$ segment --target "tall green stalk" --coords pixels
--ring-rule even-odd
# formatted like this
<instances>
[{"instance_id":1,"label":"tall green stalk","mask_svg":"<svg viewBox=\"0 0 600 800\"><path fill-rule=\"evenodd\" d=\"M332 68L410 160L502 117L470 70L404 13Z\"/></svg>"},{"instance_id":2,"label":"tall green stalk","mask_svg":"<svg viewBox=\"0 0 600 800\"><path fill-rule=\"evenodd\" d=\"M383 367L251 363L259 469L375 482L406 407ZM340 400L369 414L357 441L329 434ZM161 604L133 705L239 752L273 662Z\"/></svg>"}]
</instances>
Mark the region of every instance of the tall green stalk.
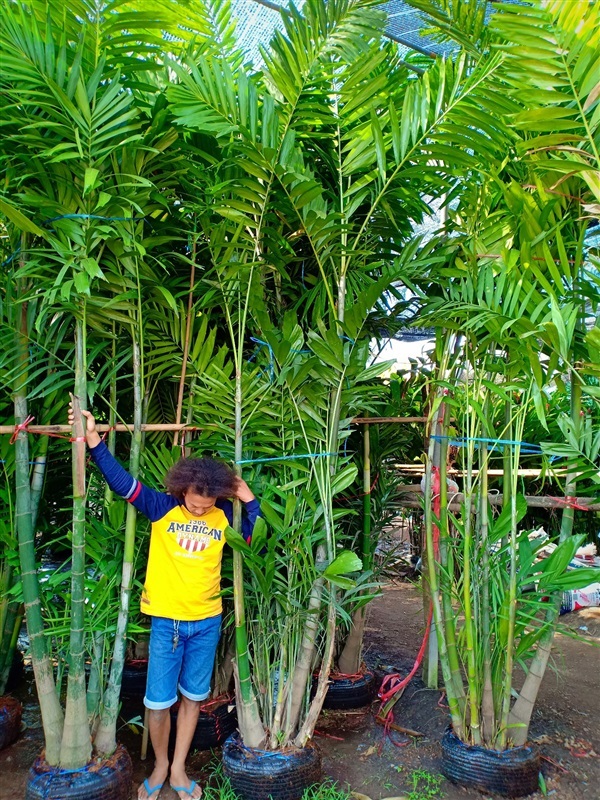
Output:
<instances>
[{"instance_id":1,"label":"tall green stalk","mask_svg":"<svg viewBox=\"0 0 600 800\"><path fill-rule=\"evenodd\" d=\"M510 712L508 720L512 741L516 746L526 744L532 713L551 652L554 636L555 623L559 613L560 597L554 598L546 614L544 622L548 629L540 639L534 656L530 664L527 676ZM572 369L571 374L571 420L575 436L580 440L581 430L581 408L582 392L578 374ZM562 514L559 542L565 541L572 535L574 522L574 508L564 507ZM565 493L567 497L575 497L577 490L577 472L569 471L565 484Z\"/></svg>"},{"instance_id":2,"label":"tall green stalk","mask_svg":"<svg viewBox=\"0 0 600 800\"><path fill-rule=\"evenodd\" d=\"M248 648L248 636L245 612L243 577L243 561L241 553L234 551L233 556L234 580L234 604L236 655L235 670L236 684L239 705L238 712L241 733L244 744L249 747L261 747L265 739L265 731L261 721L257 702L252 685ZM242 459L242 392L241 347L236 356L235 421L235 453L236 471L240 474L241 470L239 463ZM233 526L239 533L241 530L241 504L238 498L234 499Z\"/></svg>"},{"instance_id":3,"label":"tall green stalk","mask_svg":"<svg viewBox=\"0 0 600 800\"><path fill-rule=\"evenodd\" d=\"M116 730L120 700L121 681L126 652L127 627L134 574L135 538L137 511L132 504L127 504L125 534L119 608L111 666L108 683L103 696L101 718L94 742L95 748L100 755L110 755L116 747ZM132 344L133 360L133 371L134 425L130 453L129 471L134 478L138 478L142 443L142 412L143 382L140 344L138 338L139 331L134 331Z\"/></svg>"},{"instance_id":4,"label":"tall green stalk","mask_svg":"<svg viewBox=\"0 0 600 800\"><path fill-rule=\"evenodd\" d=\"M491 743L495 727L495 709L492 677L491 628L490 585L489 544L488 500L489 487L488 480L488 454L487 443L482 442L480 450L480 493L479 516L479 549L481 561L481 645L483 652L483 680L481 705L482 719L482 739L487 746Z\"/></svg>"},{"instance_id":5,"label":"tall green stalk","mask_svg":"<svg viewBox=\"0 0 600 800\"><path fill-rule=\"evenodd\" d=\"M366 423L363 428L363 525L361 543L361 555L364 571L371 570L373 560L371 537L371 472L370 449L370 425ZM358 673L362 660L362 650L366 618L366 605L362 606L354 612L350 630L338 661L338 668L341 673L352 675Z\"/></svg>"},{"instance_id":6,"label":"tall green stalk","mask_svg":"<svg viewBox=\"0 0 600 800\"><path fill-rule=\"evenodd\" d=\"M76 319L75 340L75 394L72 400L74 415L72 453L73 479L73 506L70 626L69 649L69 667L65 713L65 722L60 754L61 767L68 769L79 769L87 764L91 756L91 738L87 712L85 669L85 642L84 631L85 609L85 550L86 494L85 469L86 449L83 423L80 408L85 408L87 397L85 323L85 302L81 302L81 316Z\"/></svg>"},{"instance_id":7,"label":"tall green stalk","mask_svg":"<svg viewBox=\"0 0 600 800\"><path fill-rule=\"evenodd\" d=\"M435 633L437 638L440 662L445 685L453 728L458 737L463 738L463 711L461 702L456 692L446 643L443 608L440 596L440 586L438 576L438 566L435 554L435 548L433 528L434 524L431 511L432 505L432 466L435 443L434 439L430 438L427 459L425 477L425 524L428 576L433 608L433 619L435 623ZM432 409L432 429L437 428L437 421L442 397L438 397Z\"/></svg>"},{"instance_id":8,"label":"tall green stalk","mask_svg":"<svg viewBox=\"0 0 600 800\"><path fill-rule=\"evenodd\" d=\"M15 519L18 539L21 576L31 654L46 745L46 761L53 766L58 765L60 758L60 748L63 731L64 717L57 694L43 626L39 587L37 578L29 469L29 448L27 432L21 430L15 439L15 484L16 492ZM15 327L15 346L16 358L19 368L16 373L13 396L16 424L24 423L28 416L27 397L29 346L26 303L17 307L17 323ZM25 253L27 244L24 235L21 244L21 252ZM17 284L17 295L25 288L18 279ZM23 254L20 262L23 266L25 258Z\"/></svg>"},{"instance_id":9,"label":"tall green stalk","mask_svg":"<svg viewBox=\"0 0 600 800\"><path fill-rule=\"evenodd\" d=\"M439 559L440 565L439 582L444 623L444 629L447 655L455 693L457 700L461 701L464 697L464 691L456 638L456 617L452 604L452 584L454 572L454 554L449 522L447 465L448 461L448 423L447 419L449 408L447 404L443 403L440 408L440 417L439 430L441 435L440 448L440 507L439 530ZM425 611L429 615L429 608Z\"/></svg>"},{"instance_id":10,"label":"tall green stalk","mask_svg":"<svg viewBox=\"0 0 600 800\"><path fill-rule=\"evenodd\" d=\"M481 745L481 734L479 716L479 693L480 689L476 661L477 636L476 623L472 605L473 588L471 575L474 545L472 527L474 436L476 432L476 426L471 414L467 416L467 466L465 478L464 503L462 605L466 643L467 678L468 684L469 726L474 745Z\"/></svg>"}]
</instances>

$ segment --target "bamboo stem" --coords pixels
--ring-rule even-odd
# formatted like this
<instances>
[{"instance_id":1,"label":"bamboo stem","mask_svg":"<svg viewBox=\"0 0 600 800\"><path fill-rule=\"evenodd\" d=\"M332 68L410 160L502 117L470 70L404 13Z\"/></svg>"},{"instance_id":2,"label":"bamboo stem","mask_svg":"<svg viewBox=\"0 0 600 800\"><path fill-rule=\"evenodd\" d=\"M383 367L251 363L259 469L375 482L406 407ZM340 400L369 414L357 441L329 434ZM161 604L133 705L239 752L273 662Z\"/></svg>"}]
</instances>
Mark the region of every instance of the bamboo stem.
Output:
<instances>
[{"instance_id":1,"label":"bamboo stem","mask_svg":"<svg viewBox=\"0 0 600 800\"><path fill-rule=\"evenodd\" d=\"M58 765L60 758L60 745L63 732L64 718L57 693L44 630L36 565L33 521L31 511L31 489L29 475L29 447L27 434L22 429L15 439L15 489L16 493L15 520L19 546L19 554L25 609L32 661L44 732L47 762L52 766ZM18 318L15 327L15 348L20 366L15 379L13 396L16 424L23 423L28 418L27 391L29 357L27 315L27 306L24 302L17 310ZM26 248L26 236L22 236L20 266L24 266ZM23 288L19 279L17 287L19 294Z\"/></svg>"},{"instance_id":2,"label":"bamboo stem","mask_svg":"<svg viewBox=\"0 0 600 800\"><path fill-rule=\"evenodd\" d=\"M479 716L479 693L480 689L476 665L476 625L473 613L472 600L473 594L477 590L476 583L472 581L473 538L472 531L472 510L473 480L472 471L474 455L474 448L470 428L473 419L467 415L467 436L471 438L466 449L467 453L467 474L465 480L465 502L463 545L463 551L462 608L464 616L464 621L463 625L465 634L468 690L469 716L469 728L473 744L481 745L481 734Z\"/></svg>"},{"instance_id":3,"label":"bamboo stem","mask_svg":"<svg viewBox=\"0 0 600 800\"><path fill-rule=\"evenodd\" d=\"M433 521L431 512L432 496L431 473L431 465L433 458L434 439L430 439L428 454L425 487L425 513L427 560L429 582L433 607L433 618L436 624L436 633L438 644L440 661L449 704L451 718L454 731L459 738L463 738L463 728L462 711L460 699L456 695L453 678L447 653L442 605L440 601L440 595L433 532ZM438 408L433 408L433 420L437 423Z\"/></svg>"},{"instance_id":4,"label":"bamboo stem","mask_svg":"<svg viewBox=\"0 0 600 800\"><path fill-rule=\"evenodd\" d=\"M87 711L84 631L85 609L85 538L86 504L85 470L86 448L81 406L85 407L87 392L86 382L85 335L83 319L77 319L75 338L76 364L75 369L75 395L71 396L74 417L72 451L73 503L70 625L69 648L69 665L65 714L65 724L61 746L60 760L61 766L66 769L81 769L91 758L91 739Z\"/></svg>"},{"instance_id":5,"label":"bamboo stem","mask_svg":"<svg viewBox=\"0 0 600 800\"><path fill-rule=\"evenodd\" d=\"M127 504L124 547L120 594L120 601L109 680L103 698L103 706L99 725L95 739L95 747L99 754L108 756L116 749L116 729L120 700L122 673L125 660L127 627L134 574L135 542L135 533L137 517L137 510L133 505ZM131 445L129 471L134 478L138 478L142 443L142 434L141 430L142 416L143 379L141 363L141 348L135 333L133 339L134 432Z\"/></svg>"},{"instance_id":6,"label":"bamboo stem","mask_svg":"<svg viewBox=\"0 0 600 800\"><path fill-rule=\"evenodd\" d=\"M189 354L191 334L193 317L192 313L193 303L193 297L195 282L196 255L197 245L197 237L195 234L193 238L191 264L190 283L188 295L188 299L185 337L181 372L179 386L176 413L176 423L180 423L182 414L187 362ZM173 446L177 447L179 438L179 432L177 429L174 435Z\"/></svg>"}]
</instances>

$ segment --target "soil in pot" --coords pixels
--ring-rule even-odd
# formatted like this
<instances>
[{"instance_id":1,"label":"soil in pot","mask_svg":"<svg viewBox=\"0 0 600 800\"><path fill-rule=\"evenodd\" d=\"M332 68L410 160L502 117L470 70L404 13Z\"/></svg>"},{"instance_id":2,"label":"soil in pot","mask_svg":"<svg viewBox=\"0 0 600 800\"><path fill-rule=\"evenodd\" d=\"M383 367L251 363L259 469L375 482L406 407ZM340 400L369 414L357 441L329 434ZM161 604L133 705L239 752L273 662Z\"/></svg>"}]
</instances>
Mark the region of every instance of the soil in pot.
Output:
<instances>
[{"instance_id":1,"label":"soil in pot","mask_svg":"<svg viewBox=\"0 0 600 800\"><path fill-rule=\"evenodd\" d=\"M13 743L17 739L21 729L22 711L22 706L20 702L14 698L8 696L0 697L0 750Z\"/></svg>"},{"instance_id":2,"label":"soil in pot","mask_svg":"<svg viewBox=\"0 0 600 800\"><path fill-rule=\"evenodd\" d=\"M300 800L306 788L321 781L321 755L315 744L310 741L304 749L292 748L275 751L265 751L245 747L239 738L239 734L235 733L223 745L223 764L224 774L228 777L235 792L246 800Z\"/></svg>"},{"instance_id":3,"label":"soil in pot","mask_svg":"<svg viewBox=\"0 0 600 800\"><path fill-rule=\"evenodd\" d=\"M323 707L328 709L347 710L359 708L369 705L374 699L377 693L379 683L373 671L366 669L354 675L345 675L337 673L331 673L329 677L329 684Z\"/></svg>"},{"instance_id":4,"label":"soil in pot","mask_svg":"<svg viewBox=\"0 0 600 800\"><path fill-rule=\"evenodd\" d=\"M129 800L132 788L133 771L131 759L126 749L120 744L114 754L107 759L93 760L85 767L79 770L63 770L48 765L42 755L37 758L30 770L26 791L25 800Z\"/></svg>"},{"instance_id":5,"label":"soil in pot","mask_svg":"<svg viewBox=\"0 0 600 800\"><path fill-rule=\"evenodd\" d=\"M524 797L537 791L539 783L540 761L540 753L536 747L519 747L501 751L488 749L483 747L465 744L448 728L442 739L442 763L441 768L444 775L453 782L466 787L474 788L486 793L492 793L511 798Z\"/></svg>"},{"instance_id":6,"label":"soil in pot","mask_svg":"<svg viewBox=\"0 0 600 800\"><path fill-rule=\"evenodd\" d=\"M202 751L221 746L224 742L237 728L237 716L234 701L230 695L223 695L215 699L204 701L200 704L200 712L191 745L191 749ZM179 703L175 703L171 708L171 722L170 745L172 749L175 745L176 722Z\"/></svg>"}]
</instances>

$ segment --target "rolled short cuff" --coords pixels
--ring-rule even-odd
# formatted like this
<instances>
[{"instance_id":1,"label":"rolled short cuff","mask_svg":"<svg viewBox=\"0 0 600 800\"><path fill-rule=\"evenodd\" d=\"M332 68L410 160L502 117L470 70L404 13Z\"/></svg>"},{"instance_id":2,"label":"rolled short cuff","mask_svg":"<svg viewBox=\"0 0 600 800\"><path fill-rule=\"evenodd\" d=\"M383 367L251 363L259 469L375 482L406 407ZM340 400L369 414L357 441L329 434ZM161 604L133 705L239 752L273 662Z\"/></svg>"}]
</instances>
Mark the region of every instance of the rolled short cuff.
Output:
<instances>
[{"instance_id":1,"label":"rolled short cuff","mask_svg":"<svg viewBox=\"0 0 600 800\"><path fill-rule=\"evenodd\" d=\"M199 702L207 699L210 695L210 690L200 694L193 694L187 691L180 685L178 685L178 689L180 693L188 699L192 701Z\"/></svg>"},{"instance_id":2,"label":"rolled short cuff","mask_svg":"<svg viewBox=\"0 0 600 800\"><path fill-rule=\"evenodd\" d=\"M145 707L151 710L164 710L169 708L173 705L178 701L178 697L176 696L171 700L163 702L157 702L149 700L145 696L143 702Z\"/></svg>"}]
</instances>

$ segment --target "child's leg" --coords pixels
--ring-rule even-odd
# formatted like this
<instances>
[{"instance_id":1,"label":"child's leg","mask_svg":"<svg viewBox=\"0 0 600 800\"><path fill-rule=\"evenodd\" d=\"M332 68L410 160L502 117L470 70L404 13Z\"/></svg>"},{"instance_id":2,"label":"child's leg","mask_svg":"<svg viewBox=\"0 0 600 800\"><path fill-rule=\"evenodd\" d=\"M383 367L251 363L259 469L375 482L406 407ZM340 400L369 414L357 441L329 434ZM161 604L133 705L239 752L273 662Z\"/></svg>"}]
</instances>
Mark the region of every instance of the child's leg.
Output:
<instances>
[{"instance_id":1,"label":"child's leg","mask_svg":"<svg viewBox=\"0 0 600 800\"><path fill-rule=\"evenodd\" d=\"M212 675L216 650L220 635L221 615L208 619L180 624L180 635L184 645L183 663L179 683L179 690L181 694L181 705L178 713L176 746L172 764L170 782L172 786L190 788L192 784L185 771L185 763L196 727L200 703L210 696L210 683ZM200 787L195 787L191 793L181 792L180 797L194 800L201 795Z\"/></svg>"},{"instance_id":2,"label":"child's leg","mask_svg":"<svg viewBox=\"0 0 600 800\"><path fill-rule=\"evenodd\" d=\"M169 770L168 747L170 728L170 708L177 700L177 686L184 650L183 643L179 642L178 630L179 622L167 618L153 617L152 622L149 651L148 676L144 704L149 710L149 732L155 756L155 768L147 780L138 789L138 800L156 800L160 788L166 779Z\"/></svg>"}]
</instances>

